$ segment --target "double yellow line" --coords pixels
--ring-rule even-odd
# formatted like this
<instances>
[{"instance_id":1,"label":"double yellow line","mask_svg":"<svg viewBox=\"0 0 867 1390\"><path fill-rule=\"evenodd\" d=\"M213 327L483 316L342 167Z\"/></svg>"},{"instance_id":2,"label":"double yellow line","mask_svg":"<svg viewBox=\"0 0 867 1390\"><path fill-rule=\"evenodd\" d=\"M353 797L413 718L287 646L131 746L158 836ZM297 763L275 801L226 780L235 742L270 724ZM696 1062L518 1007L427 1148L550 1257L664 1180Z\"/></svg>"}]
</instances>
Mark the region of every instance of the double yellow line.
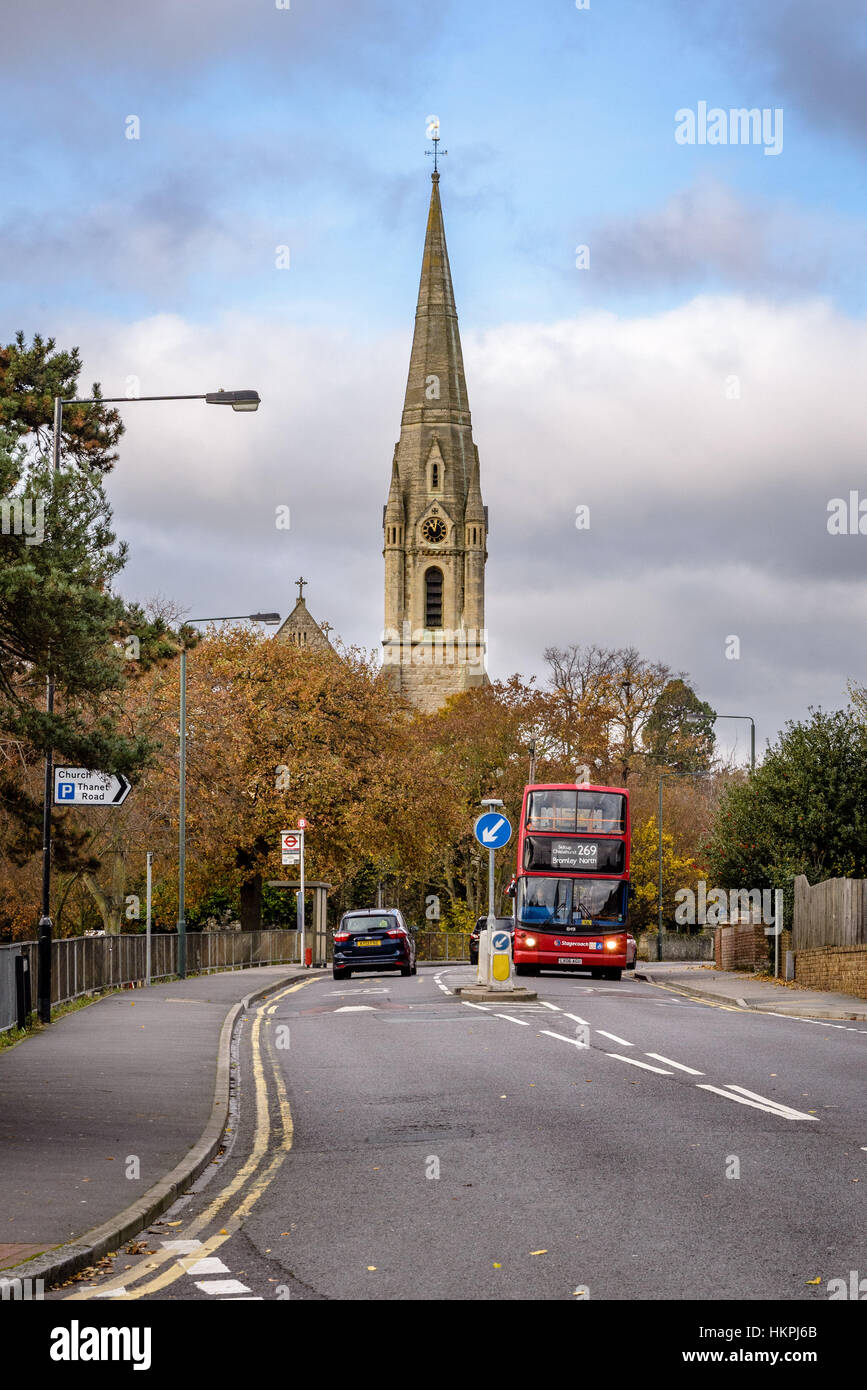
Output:
<instances>
[{"instance_id":1,"label":"double yellow line","mask_svg":"<svg viewBox=\"0 0 867 1390\"><path fill-rule=\"evenodd\" d=\"M268 1033L266 1039L271 1075L275 1085L279 1117L278 1134L272 1134L268 1090L262 1056L261 1031L265 1013L272 1013L280 1000L312 981L304 980L271 997L258 1007L252 1028L251 1039L256 1105L256 1120L253 1145L249 1156L235 1176L185 1229L177 1232L176 1239L195 1239L211 1225L225 1206L245 1188L242 1200L224 1220L221 1231L205 1240L189 1255L178 1257L176 1250L166 1249L155 1253L132 1271L96 1288L76 1292L67 1296L67 1301L83 1301L115 1295L115 1301L134 1300L164 1289L187 1273L187 1267L214 1252L237 1231L284 1161L293 1143L293 1122L281 1071ZM257 1173L263 1159L276 1144L277 1151L267 1165Z\"/></svg>"}]
</instances>

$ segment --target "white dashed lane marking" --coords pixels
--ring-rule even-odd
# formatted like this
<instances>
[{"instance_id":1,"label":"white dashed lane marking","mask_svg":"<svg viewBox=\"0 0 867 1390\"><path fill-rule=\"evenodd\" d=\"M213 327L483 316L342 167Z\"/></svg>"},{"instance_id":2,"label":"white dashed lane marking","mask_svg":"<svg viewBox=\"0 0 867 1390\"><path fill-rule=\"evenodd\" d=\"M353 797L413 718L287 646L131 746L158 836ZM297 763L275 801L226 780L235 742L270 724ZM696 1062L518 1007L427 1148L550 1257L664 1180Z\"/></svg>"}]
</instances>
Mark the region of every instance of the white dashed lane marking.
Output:
<instances>
[{"instance_id":1,"label":"white dashed lane marking","mask_svg":"<svg viewBox=\"0 0 867 1390\"><path fill-rule=\"evenodd\" d=\"M615 1058L633 1066L660 1074L665 1075L671 1075L673 1074L669 1071L621 1054L605 1052L604 1055Z\"/></svg>"},{"instance_id":2,"label":"white dashed lane marking","mask_svg":"<svg viewBox=\"0 0 867 1390\"><path fill-rule=\"evenodd\" d=\"M196 1281L196 1287L204 1293L218 1295L251 1294L248 1286L244 1285L237 1279L229 1278L212 1280Z\"/></svg>"},{"instance_id":3,"label":"white dashed lane marking","mask_svg":"<svg viewBox=\"0 0 867 1390\"><path fill-rule=\"evenodd\" d=\"M704 1083L695 1083L697 1088L712 1092L732 1101L790 1120L818 1120L817 1116L806 1114L782 1103L771 1100L731 1082L724 1088ZM671 1078L675 1074L666 1068L655 1066L624 1054L608 1052L602 1049L600 1054L635 1067ZM646 1053L644 1054L690 1075L704 1075L700 1071L654 1053ZM538 1033L570 1044L587 1051L587 1044L550 1030L542 1029ZM607 1038L615 1036L600 1030L595 1030ZM619 1038L615 1041L626 1042Z\"/></svg>"},{"instance_id":4,"label":"white dashed lane marking","mask_svg":"<svg viewBox=\"0 0 867 1390\"><path fill-rule=\"evenodd\" d=\"M193 1258L202 1247L203 1241L196 1239L172 1239L160 1241L161 1245L179 1256L178 1263L187 1275L193 1278L196 1286L201 1292L229 1301L263 1301L261 1296L253 1295L248 1286L231 1277L228 1267L217 1256L207 1256L197 1259ZM110 1290L106 1296L117 1297L123 1294L125 1290ZM221 1276L230 1276L222 1278L203 1278L200 1276Z\"/></svg>"},{"instance_id":5,"label":"white dashed lane marking","mask_svg":"<svg viewBox=\"0 0 867 1390\"><path fill-rule=\"evenodd\" d=\"M666 1063L667 1065L692 1075L703 1075L704 1073L699 1070L695 1069L653 1052L647 1052L645 1055L659 1061Z\"/></svg>"},{"instance_id":6,"label":"white dashed lane marking","mask_svg":"<svg viewBox=\"0 0 867 1390\"><path fill-rule=\"evenodd\" d=\"M634 1046L631 1042L605 1030L597 1029L596 1031L602 1036L622 1045L629 1046Z\"/></svg>"},{"instance_id":7,"label":"white dashed lane marking","mask_svg":"<svg viewBox=\"0 0 867 1390\"><path fill-rule=\"evenodd\" d=\"M517 1018L511 1015L498 1013L494 1016L506 1019L522 1026L530 1026L528 1021Z\"/></svg>"},{"instance_id":8,"label":"white dashed lane marking","mask_svg":"<svg viewBox=\"0 0 867 1390\"><path fill-rule=\"evenodd\" d=\"M230 1274L228 1267L217 1257L205 1257L194 1262L187 1267L187 1273L192 1276L198 1276L224 1274Z\"/></svg>"},{"instance_id":9,"label":"white dashed lane marking","mask_svg":"<svg viewBox=\"0 0 867 1390\"><path fill-rule=\"evenodd\" d=\"M571 1044L583 1050L588 1050L586 1044L576 1039L548 1030L539 1030L540 1033Z\"/></svg>"}]
</instances>

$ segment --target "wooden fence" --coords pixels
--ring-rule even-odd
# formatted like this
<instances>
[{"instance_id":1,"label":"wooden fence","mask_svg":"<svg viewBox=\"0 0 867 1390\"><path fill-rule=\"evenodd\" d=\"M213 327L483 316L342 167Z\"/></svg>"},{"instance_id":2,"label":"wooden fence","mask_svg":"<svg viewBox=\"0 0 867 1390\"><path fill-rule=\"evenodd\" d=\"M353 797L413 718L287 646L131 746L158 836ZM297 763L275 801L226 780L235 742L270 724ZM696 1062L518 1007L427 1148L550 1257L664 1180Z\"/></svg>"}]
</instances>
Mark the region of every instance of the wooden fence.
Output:
<instances>
[{"instance_id":1,"label":"wooden fence","mask_svg":"<svg viewBox=\"0 0 867 1390\"><path fill-rule=\"evenodd\" d=\"M795 878L794 897L793 950L799 951L828 946L849 946L867 945L867 880L842 878L827 880L811 886L804 875Z\"/></svg>"}]
</instances>

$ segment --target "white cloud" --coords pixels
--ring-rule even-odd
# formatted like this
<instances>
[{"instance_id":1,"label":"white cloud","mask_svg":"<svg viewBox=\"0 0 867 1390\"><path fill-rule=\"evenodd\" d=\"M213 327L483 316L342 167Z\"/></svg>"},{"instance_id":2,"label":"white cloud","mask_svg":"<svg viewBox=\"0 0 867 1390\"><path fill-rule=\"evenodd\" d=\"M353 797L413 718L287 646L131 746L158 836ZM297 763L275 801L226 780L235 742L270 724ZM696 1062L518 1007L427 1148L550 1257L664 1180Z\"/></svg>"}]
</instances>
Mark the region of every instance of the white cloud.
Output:
<instances>
[{"instance_id":1,"label":"white cloud","mask_svg":"<svg viewBox=\"0 0 867 1390\"><path fill-rule=\"evenodd\" d=\"M479 336L464 330L464 353L485 497L491 516L488 604L492 674L539 670L545 644L574 641L627 644L693 673L705 698L755 714L765 735L812 703L840 704L847 675L864 676L864 538L827 536L826 500L860 484L866 496L862 424L867 325L844 318L823 300L781 306L733 297L703 297L672 311L630 319L599 312L553 324L508 324ZM264 401L257 415L239 415L195 403L130 405L123 413L129 429L111 487L119 530L133 545L124 588L142 598L160 589L202 613L291 606L295 574L305 573L311 610L350 641L376 645L382 622L381 520L409 355L409 330L363 343L351 335L234 314L205 327L167 315L130 325L80 324L58 336L81 344L87 381L99 377L107 394L122 394L126 375L139 375L142 394L256 386ZM292 531L276 531L273 508L285 502L292 508ZM726 661L723 641L730 632L742 636L742 660ZM591 531L574 529L578 503L591 505ZM739 377L741 399L726 399L726 378Z\"/></svg>"}]
</instances>

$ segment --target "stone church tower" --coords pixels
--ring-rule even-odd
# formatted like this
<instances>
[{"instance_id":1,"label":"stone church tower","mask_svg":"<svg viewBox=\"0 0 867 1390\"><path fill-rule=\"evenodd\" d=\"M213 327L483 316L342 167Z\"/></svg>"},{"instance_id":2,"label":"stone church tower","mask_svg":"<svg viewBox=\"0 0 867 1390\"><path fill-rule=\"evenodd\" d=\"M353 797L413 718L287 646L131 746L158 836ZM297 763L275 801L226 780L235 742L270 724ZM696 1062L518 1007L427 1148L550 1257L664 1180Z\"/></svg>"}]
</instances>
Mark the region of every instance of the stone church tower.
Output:
<instances>
[{"instance_id":1,"label":"stone church tower","mask_svg":"<svg viewBox=\"0 0 867 1390\"><path fill-rule=\"evenodd\" d=\"M390 489L383 517L385 573L385 628L383 640L383 675L420 709L435 711L453 694L488 682L485 666L484 574L488 520L480 489L478 450L472 440L471 420L438 185L440 174L434 169L413 340L399 440L394 451Z\"/></svg>"}]
</instances>

